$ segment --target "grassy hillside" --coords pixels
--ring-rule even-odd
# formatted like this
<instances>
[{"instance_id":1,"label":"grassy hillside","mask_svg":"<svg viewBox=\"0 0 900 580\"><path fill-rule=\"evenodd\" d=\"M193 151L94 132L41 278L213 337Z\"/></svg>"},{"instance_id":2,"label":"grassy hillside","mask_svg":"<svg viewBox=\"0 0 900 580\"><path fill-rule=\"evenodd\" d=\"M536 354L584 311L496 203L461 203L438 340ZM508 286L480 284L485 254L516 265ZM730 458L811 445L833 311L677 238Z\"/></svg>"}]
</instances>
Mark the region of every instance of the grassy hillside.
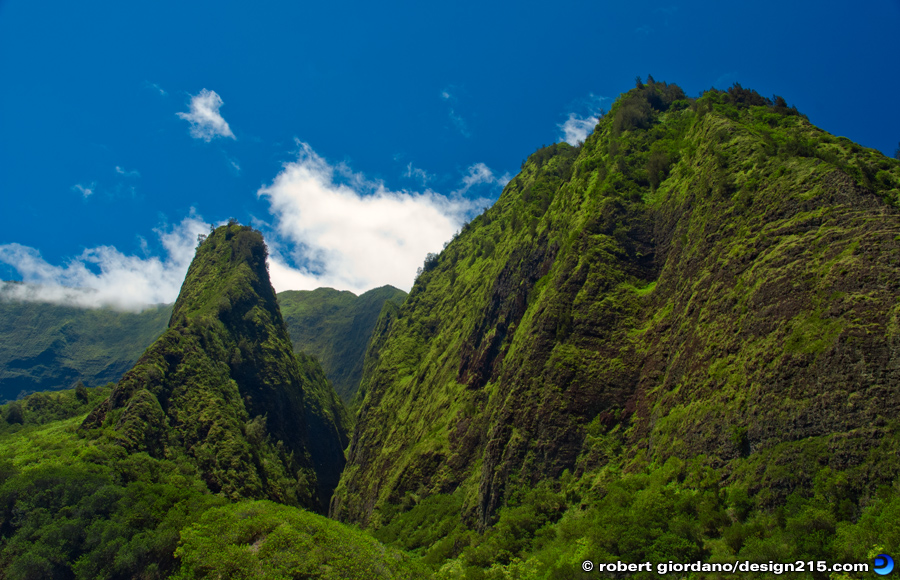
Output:
<instances>
[{"instance_id":1,"label":"grassy hillside","mask_svg":"<svg viewBox=\"0 0 900 580\"><path fill-rule=\"evenodd\" d=\"M345 471L333 503L332 515L371 527L381 538L418 552L450 576L480 577L493 565L492 577L577 577L579 558L677 559L745 557L786 560L841 553L864 560L870 550L900 542L896 534L877 541L871 532L897 507L900 350L895 340L900 292L900 162L819 130L797 111L738 86L692 100L674 85L650 82L622 95L583 146L555 145L532 154L495 205L470 223L424 271L390 323L375 362L361 381L364 396Z\"/></svg>"},{"instance_id":2,"label":"grassy hillside","mask_svg":"<svg viewBox=\"0 0 900 580\"><path fill-rule=\"evenodd\" d=\"M311 291L286 291L278 294L278 302L288 328L295 351L316 357L339 395L348 404L353 398L361 380L365 351L379 314L387 301L400 305L406 296L405 292L389 285L365 292L358 296L346 291L322 288Z\"/></svg>"}]
</instances>

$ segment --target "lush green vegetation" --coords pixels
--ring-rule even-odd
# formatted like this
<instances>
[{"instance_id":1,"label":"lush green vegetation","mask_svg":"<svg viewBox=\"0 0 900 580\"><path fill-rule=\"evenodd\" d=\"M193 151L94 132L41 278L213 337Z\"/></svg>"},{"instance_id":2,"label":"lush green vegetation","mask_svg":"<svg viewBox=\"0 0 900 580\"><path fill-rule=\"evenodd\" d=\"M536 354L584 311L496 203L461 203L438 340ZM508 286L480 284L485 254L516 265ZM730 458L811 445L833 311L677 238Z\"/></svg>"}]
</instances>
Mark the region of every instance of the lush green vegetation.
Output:
<instances>
[{"instance_id":1,"label":"lush green vegetation","mask_svg":"<svg viewBox=\"0 0 900 580\"><path fill-rule=\"evenodd\" d=\"M24 406L34 420L0 436L0 535L0 579L107 578L129 577L163 578L172 567L179 530L209 507L222 504L225 500L209 493L190 464L182 460L157 460L146 454L128 454L108 436L86 437L77 430L86 409L108 394L108 390L90 389L90 402L77 407L73 390L42 396L51 398L57 407L83 413L70 418L47 422L48 417L32 407L35 395L26 400ZM8 414L13 403L4 406L4 416Z\"/></svg>"},{"instance_id":2,"label":"lush green vegetation","mask_svg":"<svg viewBox=\"0 0 900 580\"><path fill-rule=\"evenodd\" d=\"M105 579L134 578L289 578L306 577L337 578L420 578L415 564L394 550L384 548L362 532L297 508L266 502L230 502L221 494L212 494L193 458L181 452L157 459L144 452L126 453L115 431L85 431L78 428L86 411L109 395L109 388L87 389L89 402L80 402L74 390L33 395L20 402L0 406L0 416L7 420L16 404L24 409L24 423L0 421L0 578L6 580Z\"/></svg>"},{"instance_id":3,"label":"lush green vegetation","mask_svg":"<svg viewBox=\"0 0 900 580\"><path fill-rule=\"evenodd\" d=\"M260 233L250 228L231 223L216 229L199 244L175 305L168 330L143 354L134 367L118 382L109 398L92 412L81 427L87 430L111 430L127 452L146 452L157 459L177 454L191 458L209 489L230 499L265 498L325 511L343 465L349 418L318 364L307 356L295 356L269 280L266 264L267 252Z\"/></svg>"},{"instance_id":4,"label":"lush green vegetation","mask_svg":"<svg viewBox=\"0 0 900 580\"><path fill-rule=\"evenodd\" d=\"M43 303L14 301L0 296L0 402L16 399L31 392L72 388L79 380L91 386L102 385L119 379L134 363L140 355L165 329L171 313L171 305L152 307L140 313L119 312L111 309L84 309Z\"/></svg>"},{"instance_id":5,"label":"lush green vegetation","mask_svg":"<svg viewBox=\"0 0 900 580\"><path fill-rule=\"evenodd\" d=\"M554 579L591 577L580 569L582 561L607 562L732 562L736 560L791 562L806 560L870 563L876 554L900 550L900 484L880 488L860 510L846 474L825 468L817 473L811 489L798 489L774 509L765 509L746 487L721 485L719 475L702 455L689 463L672 458L666 464L629 474L611 466L586 478L575 478L567 471L560 479L516 490L498 513L497 522L482 535L468 528L460 517L462 494L432 495L422 500L411 509L393 516L388 524L374 532L375 538L419 556L424 564L430 565L438 578L499 579ZM655 572L635 575L648 578L657 576Z\"/></svg>"},{"instance_id":6,"label":"lush green vegetation","mask_svg":"<svg viewBox=\"0 0 900 580\"><path fill-rule=\"evenodd\" d=\"M900 488L881 488L861 513L856 513L846 475L826 469L819 473L811 489L797 491L775 510L762 509L744 487L719 485L719 477L702 456L689 463L672 458L663 466L629 474L611 466L587 478L576 478L566 471L559 479L517 491L500 511L497 523L482 535L466 527L460 517L462 494L433 495L398 513L371 537L351 527L293 507L262 501L231 502L210 492L189 458L156 459L144 453L126 454L113 436L77 430L82 415L56 420L63 408L82 413L107 395L107 389L88 389L90 401L79 406L74 390L50 394L57 406L50 416L26 401L27 422L0 432L0 572L3 579L104 578L292 578L308 576L327 578L472 578L581 578L581 561L704 561L824 559L830 561L870 561L875 552L894 553L900 546ZM8 416L10 405L0 406L0 416ZM397 548L385 548L376 539Z\"/></svg>"},{"instance_id":7,"label":"lush green vegetation","mask_svg":"<svg viewBox=\"0 0 900 580\"><path fill-rule=\"evenodd\" d=\"M151 345L118 384L92 390L79 383L73 390L31 395L0 408L0 579L151 578L259 577L260 569L269 578L338 577L359 573L368 577L419 577L409 560L357 531L293 507L299 505L324 511L344 463L343 447L348 443L349 416L314 357L294 353L266 271L266 249L259 232L231 223L214 231L199 245L165 333ZM263 497L276 499L283 505L240 500ZM212 557L207 551L213 543L223 558ZM252 546L241 546L246 533Z\"/></svg>"},{"instance_id":8,"label":"lush green vegetation","mask_svg":"<svg viewBox=\"0 0 900 580\"><path fill-rule=\"evenodd\" d=\"M16 401L0 406L0 435L27 432L34 427L61 420L70 419L87 413L108 397L112 390L113 384L90 389L79 383L75 389L59 391L34 393Z\"/></svg>"},{"instance_id":9,"label":"lush green vegetation","mask_svg":"<svg viewBox=\"0 0 900 580\"><path fill-rule=\"evenodd\" d=\"M266 501L238 503L207 511L198 523L182 531L180 545L175 554L182 564L179 572L172 579L210 578L292 580L298 578L320 578L324 580L363 579L420 579L430 575L427 568L398 551L386 548L367 534L318 515Z\"/></svg>"},{"instance_id":10,"label":"lush green vegetation","mask_svg":"<svg viewBox=\"0 0 900 580\"><path fill-rule=\"evenodd\" d=\"M328 288L321 288L311 291L286 291L278 294L278 302L292 341L295 352L302 352L318 359L335 390L345 403L349 404L356 393L361 379L366 348L381 310L387 301L400 305L407 294L391 286L383 286L357 296L347 291L339 291Z\"/></svg>"}]
</instances>

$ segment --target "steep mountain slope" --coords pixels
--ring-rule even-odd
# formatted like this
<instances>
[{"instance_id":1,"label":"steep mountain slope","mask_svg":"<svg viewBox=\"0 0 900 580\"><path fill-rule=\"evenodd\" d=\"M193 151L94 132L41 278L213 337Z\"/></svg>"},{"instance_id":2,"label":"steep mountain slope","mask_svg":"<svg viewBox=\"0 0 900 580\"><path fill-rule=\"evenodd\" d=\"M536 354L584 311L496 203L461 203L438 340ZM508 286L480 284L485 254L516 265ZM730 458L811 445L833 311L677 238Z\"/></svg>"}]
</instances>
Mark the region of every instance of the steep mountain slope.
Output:
<instances>
[{"instance_id":1,"label":"steep mountain slope","mask_svg":"<svg viewBox=\"0 0 900 580\"><path fill-rule=\"evenodd\" d=\"M897 414L900 409L900 210L900 163L816 128L779 98L770 101L737 85L727 92L711 91L695 102L674 85L650 82L622 95L583 146L555 145L532 154L492 208L471 222L436 259L429 260L407 299L377 337L380 347L360 386L363 398L345 472L331 506L332 516L377 528L391 524L406 510L441 510L482 531L496 522L498 511L521 492L567 477L562 497L576 489L607 489L621 472L636 473L680 461L692 462L658 477L738 489L760 510L782 505L793 492L812 498L814 486L838 473L840 496L856 514L899 475ZM724 534L724 523L706 522L708 531L688 540L676 530L668 541L689 542L703 556L703 534ZM424 499L450 493L447 503Z\"/></svg>"},{"instance_id":2,"label":"steep mountain slope","mask_svg":"<svg viewBox=\"0 0 900 580\"><path fill-rule=\"evenodd\" d=\"M365 352L371 334L380 313L386 302L401 304L407 293L390 286L384 286L366 292L358 296L348 291L339 291L329 288L321 288L311 291L286 291L278 294L277 298L296 352L302 352L315 357L319 360L328 378L345 403L349 403L353 399L361 379Z\"/></svg>"},{"instance_id":3,"label":"steep mountain slope","mask_svg":"<svg viewBox=\"0 0 900 580\"><path fill-rule=\"evenodd\" d=\"M295 356L304 387L304 400L305 418L307 425L306 439L319 487L319 504L316 511L327 513L329 499L338 483L345 464L344 452L349 442L349 436L352 431L353 423L351 414L331 385L317 359L299 352Z\"/></svg>"},{"instance_id":4,"label":"steep mountain slope","mask_svg":"<svg viewBox=\"0 0 900 580\"><path fill-rule=\"evenodd\" d=\"M131 367L146 347L164 331L171 314L172 304L153 307L136 314L105 309L92 310L44 303L16 301L6 298L0 290L0 401L16 399L22 391L29 392L70 388L79 380L91 386L116 381Z\"/></svg>"},{"instance_id":5,"label":"steep mountain slope","mask_svg":"<svg viewBox=\"0 0 900 580\"><path fill-rule=\"evenodd\" d=\"M196 464L209 489L230 498L269 498L285 503L324 509L344 462L346 415L317 364L305 357L295 356L269 280L266 265L267 252L260 233L231 223L217 229L199 245L173 310L168 329L141 357L116 386L108 399L91 413L82 425L82 429L115 428L121 444L131 452L146 452L160 458L184 453Z\"/></svg>"}]
</instances>

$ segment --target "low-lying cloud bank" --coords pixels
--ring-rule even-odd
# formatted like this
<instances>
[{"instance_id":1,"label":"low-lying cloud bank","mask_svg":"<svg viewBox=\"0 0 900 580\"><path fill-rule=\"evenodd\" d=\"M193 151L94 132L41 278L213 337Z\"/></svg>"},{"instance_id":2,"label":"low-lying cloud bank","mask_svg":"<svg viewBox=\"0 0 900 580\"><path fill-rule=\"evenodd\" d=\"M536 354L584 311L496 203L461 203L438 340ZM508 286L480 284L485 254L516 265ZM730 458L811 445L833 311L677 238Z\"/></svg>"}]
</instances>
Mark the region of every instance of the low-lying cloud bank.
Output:
<instances>
[{"instance_id":1,"label":"low-lying cloud bank","mask_svg":"<svg viewBox=\"0 0 900 580\"><path fill-rule=\"evenodd\" d=\"M36 249L18 244L0 244L0 261L14 267L22 277L22 283L0 283L0 298L55 303L86 308L111 307L119 310L140 311L154 304L174 302L194 254L198 234L210 232L211 225L193 214L169 230L155 230L166 253L165 258L125 255L113 247L103 246L87 249L64 266L54 266L45 261Z\"/></svg>"}]
</instances>

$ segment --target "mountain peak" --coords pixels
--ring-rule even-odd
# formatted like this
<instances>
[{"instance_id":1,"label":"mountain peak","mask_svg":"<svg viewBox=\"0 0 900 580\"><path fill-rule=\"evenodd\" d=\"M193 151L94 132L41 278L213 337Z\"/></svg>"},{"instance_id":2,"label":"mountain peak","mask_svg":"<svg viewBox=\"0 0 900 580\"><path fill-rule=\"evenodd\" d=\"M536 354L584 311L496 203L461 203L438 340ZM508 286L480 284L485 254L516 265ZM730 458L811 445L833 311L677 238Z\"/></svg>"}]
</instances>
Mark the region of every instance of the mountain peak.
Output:
<instances>
[{"instance_id":1,"label":"mountain peak","mask_svg":"<svg viewBox=\"0 0 900 580\"><path fill-rule=\"evenodd\" d=\"M266 270L267 249L260 232L231 222L202 237L173 311L168 329L118 382L109 399L87 417L82 427L114 426L123 445L131 451L146 451L154 455L187 455L197 466L211 490L233 498L267 498L324 509L336 480L326 484L317 478L315 465L343 464L341 427L332 425L314 437L335 440L333 445L316 445L331 457L316 457L310 446L308 402L321 400L339 406L336 397L314 397L308 401L307 391L333 392L320 371L304 369L313 362L295 355Z\"/></svg>"},{"instance_id":2,"label":"mountain peak","mask_svg":"<svg viewBox=\"0 0 900 580\"><path fill-rule=\"evenodd\" d=\"M261 302L274 308L275 294L270 284L266 263L268 252L261 233L250 227L231 222L212 231L208 236L200 237L195 257L190 266L173 310L170 327L182 326L190 317L235 309L242 310L242 304Z\"/></svg>"}]
</instances>

